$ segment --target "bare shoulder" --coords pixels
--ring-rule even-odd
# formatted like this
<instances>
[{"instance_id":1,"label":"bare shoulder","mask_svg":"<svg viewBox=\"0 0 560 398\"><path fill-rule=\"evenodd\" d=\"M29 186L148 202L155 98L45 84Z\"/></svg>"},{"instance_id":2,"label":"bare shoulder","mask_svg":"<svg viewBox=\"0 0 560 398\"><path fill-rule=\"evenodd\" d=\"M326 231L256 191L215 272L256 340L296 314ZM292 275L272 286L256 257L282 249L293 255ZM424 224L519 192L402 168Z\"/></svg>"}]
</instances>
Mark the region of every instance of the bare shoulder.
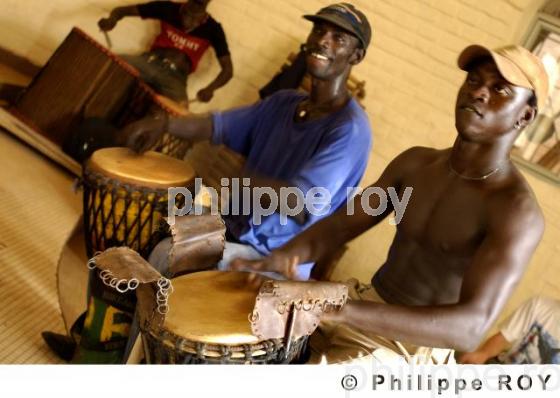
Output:
<instances>
[{"instance_id":1,"label":"bare shoulder","mask_svg":"<svg viewBox=\"0 0 560 398\"><path fill-rule=\"evenodd\" d=\"M449 150L439 150L431 148L415 146L417 147L412 147L402 152L391 161L386 167L380 178L375 185L385 186L399 186L403 180L420 169L441 159L445 156L448 156Z\"/></svg>"},{"instance_id":2,"label":"bare shoulder","mask_svg":"<svg viewBox=\"0 0 560 398\"><path fill-rule=\"evenodd\" d=\"M416 146L408 149L399 154L391 163L391 165L396 166L401 169L418 168L418 167L425 166L439 160L444 157L449 156L449 149L442 150L426 147Z\"/></svg>"},{"instance_id":3,"label":"bare shoulder","mask_svg":"<svg viewBox=\"0 0 560 398\"><path fill-rule=\"evenodd\" d=\"M545 221L542 210L532 189L523 176L518 171L514 169L510 177L489 196L490 213L494 215L494 221L508 224L515 229L523 230L541 236L544 230Z\"/></svg>"}]
</instances>

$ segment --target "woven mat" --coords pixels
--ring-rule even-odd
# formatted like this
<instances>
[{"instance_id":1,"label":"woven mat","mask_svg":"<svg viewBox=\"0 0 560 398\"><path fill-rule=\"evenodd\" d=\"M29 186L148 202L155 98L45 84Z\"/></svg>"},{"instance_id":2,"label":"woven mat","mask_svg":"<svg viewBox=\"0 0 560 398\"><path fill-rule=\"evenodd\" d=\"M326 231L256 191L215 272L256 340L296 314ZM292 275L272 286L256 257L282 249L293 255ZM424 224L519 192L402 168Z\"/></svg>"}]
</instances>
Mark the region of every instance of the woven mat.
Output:
<instances>
[{"instance_id":1,"label":"woven mat","mask_svg":"<svg viewBox=\"0 0 560 398\"><path fill-rule=\"evenodd\" d=\"M73 178L49 160L4 131L0 131L0 338L0 364L44 364L61 362L48 348L43 341L40 334L44 329L64 333L64 327L59 307L56 286L56 266L60 252L81 212L81 196L72 192Z\"/></svg>"}]
</instances>

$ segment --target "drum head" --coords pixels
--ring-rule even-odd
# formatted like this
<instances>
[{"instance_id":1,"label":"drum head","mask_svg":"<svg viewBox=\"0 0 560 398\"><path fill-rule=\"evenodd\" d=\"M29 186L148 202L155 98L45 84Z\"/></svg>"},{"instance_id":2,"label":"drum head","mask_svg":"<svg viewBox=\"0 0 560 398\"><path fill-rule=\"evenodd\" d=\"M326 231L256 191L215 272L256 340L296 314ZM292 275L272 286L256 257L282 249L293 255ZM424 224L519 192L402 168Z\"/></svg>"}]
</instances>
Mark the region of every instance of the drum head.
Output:
<instances>
[{"instance_id":1,"label":"drum head","mask_svg":"<svg viewBox=\"0 0 560 398\"><path fill-rule=\"evenodd\" d=\"M205 271L182 276L172 280L174 290L169 297L169 310L165 319L164 328L177 335L193 341L226 345L254 344L260 341L252 334L249 316L253 309L258 291L248 287L246 283L247 273L237 272Z\"/></svg>"},{"instance_id":2,"label":"drum head","mask_svg":"<svg viewBox=\"0 0 560 398\"><path fill-rule=\"evenodd\" d=\"M86 256L83 228L83 222L80 217L73 231L62 250L58 263L57 274L57 285L59 304L64 322L68 333L70 333L70 328L79 316L86 311L88 275L88 269L86 265L88 260Z\"/></svg>"},{"instance_id":3,"label":"drum head","mask_svg":"<svg viewBox=\"0 0 560 398\"><path fill-rule=\"evenodd\" d=\"M195 172L191 166L185 161L175 159L157 152L150 151L140 155L130 149L117 147L118 148L105 148L97 151L92 155L87 164L89 169L123 182L138 185L155 188L184 187L190 185L195 177Z\"/></svg>"}]
</instances>

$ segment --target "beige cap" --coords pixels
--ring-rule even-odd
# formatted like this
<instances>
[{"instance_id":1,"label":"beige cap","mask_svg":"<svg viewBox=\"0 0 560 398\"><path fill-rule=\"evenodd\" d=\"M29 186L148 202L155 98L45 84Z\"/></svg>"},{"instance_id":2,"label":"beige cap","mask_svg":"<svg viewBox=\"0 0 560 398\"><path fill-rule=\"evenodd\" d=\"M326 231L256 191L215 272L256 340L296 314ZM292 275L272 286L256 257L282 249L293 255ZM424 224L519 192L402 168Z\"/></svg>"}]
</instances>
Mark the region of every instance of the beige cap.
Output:
<instances>
[{"instance_id":1,"label":"beige cap","mask_svg":"<svg viewBox=\"0 0 560 398\"><path fill-rule=\"evenodd\" d=\"M533 90L537 98L538 109L543 110L548 94L548 86L549 78L543 64L539 58L523 47L515 45L510 45L493 50L487 48L479 45L472 45L465 48L458 57L458 65L461 69L466 71L469 63L474 59L486 56L490 56L495 62L497 67L504 78L512 84Z\"/></svg>"}]
</instances>

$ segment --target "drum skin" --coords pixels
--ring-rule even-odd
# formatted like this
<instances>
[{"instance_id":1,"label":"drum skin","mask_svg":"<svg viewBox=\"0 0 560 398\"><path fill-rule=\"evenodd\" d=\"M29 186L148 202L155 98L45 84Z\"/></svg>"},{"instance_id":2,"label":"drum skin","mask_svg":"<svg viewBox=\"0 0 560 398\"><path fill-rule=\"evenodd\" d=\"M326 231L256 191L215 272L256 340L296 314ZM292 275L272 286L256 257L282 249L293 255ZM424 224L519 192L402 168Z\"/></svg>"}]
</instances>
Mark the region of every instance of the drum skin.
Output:
<instances>
[{"instance_id":1,"label":"drum skin","mask_svg":"<svg viewBox=\"0 0 560 398\"><path fill-rule=\"evenodd\" d=\"M203 271L173 279L173 286L174 290L169 299L169 311L165 319L164 327L176 334L188 339L207 343L233 345L248 344L254 344L260 341L253 335L248 318L254 306L258 290L248 289L246 281L247 273L237 272ZM197 322L191 322L194 318Z\"/></svg>"}]
</instances>

